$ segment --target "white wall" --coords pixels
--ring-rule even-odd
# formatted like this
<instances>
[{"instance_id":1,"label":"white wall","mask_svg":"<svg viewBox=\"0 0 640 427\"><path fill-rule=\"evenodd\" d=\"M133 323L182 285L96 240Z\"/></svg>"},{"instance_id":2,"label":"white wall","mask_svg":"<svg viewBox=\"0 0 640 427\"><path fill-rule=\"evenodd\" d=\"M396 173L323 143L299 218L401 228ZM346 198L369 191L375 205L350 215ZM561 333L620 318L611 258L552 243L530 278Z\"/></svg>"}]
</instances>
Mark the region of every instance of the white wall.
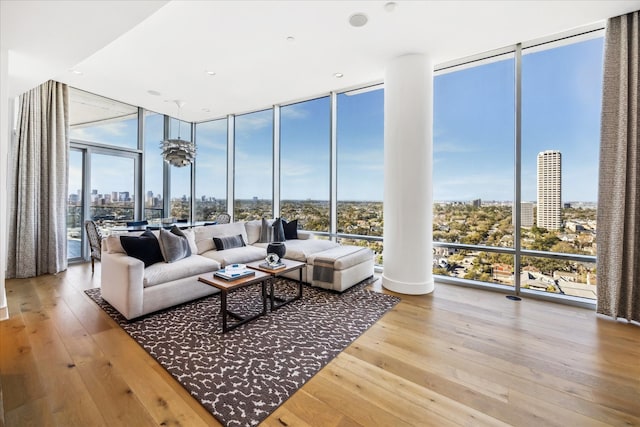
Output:
<instances>
[{"instance_id":1,"label":"white wall","mask_svg":"<svg viewBox=\"0 0 640 427\"><path fill-rule=\"evenodd\" d=\"M8 76L8 49L2 49L0 56L0 320L5 319L8 315L5 285L5 280L7 264L7 218L8 214L7 201L7 186L9 141L11 140L12 124L13 100L9 99Z\"/></svg>"}]
</instances>

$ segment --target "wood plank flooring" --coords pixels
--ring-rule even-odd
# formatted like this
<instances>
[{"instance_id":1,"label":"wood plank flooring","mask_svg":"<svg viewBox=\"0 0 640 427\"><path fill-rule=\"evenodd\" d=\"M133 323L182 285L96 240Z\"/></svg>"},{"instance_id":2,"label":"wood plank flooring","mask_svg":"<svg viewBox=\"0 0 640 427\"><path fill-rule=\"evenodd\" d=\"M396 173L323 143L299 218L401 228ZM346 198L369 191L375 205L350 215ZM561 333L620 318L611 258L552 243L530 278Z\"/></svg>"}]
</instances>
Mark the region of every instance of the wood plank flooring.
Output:
<instances>
[{"instance_id":1,"label":"wood plank flooring","mask_svg":"<svg viewBox=\"0 0 640 427\"><path fill-rule=\"evenodd\" d=\"M590 310L533 300L513 302L494 292L437 284L433 295L408 296L289 399L262 424L269 426L612 426L640 426L640 326L598 316ZM62 274L6 282L10 319L0 322L0 426L212 426L221 425L158 364L85 295L82 290L99 286L100 264L92 277L90 264L74 265ZM373 287L382 292L379 280Z\"/></svg>"}]
</instances>

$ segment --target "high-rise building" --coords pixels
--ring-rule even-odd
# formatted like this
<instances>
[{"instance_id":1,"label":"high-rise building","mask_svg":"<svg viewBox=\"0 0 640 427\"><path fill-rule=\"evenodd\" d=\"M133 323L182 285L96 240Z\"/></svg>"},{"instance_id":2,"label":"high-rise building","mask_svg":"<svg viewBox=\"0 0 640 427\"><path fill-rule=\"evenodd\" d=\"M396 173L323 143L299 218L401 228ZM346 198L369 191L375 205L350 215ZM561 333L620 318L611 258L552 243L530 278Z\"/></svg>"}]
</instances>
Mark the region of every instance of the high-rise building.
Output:
<instances>
[{"instance_id":1,"label":"high-rise building","mask_svg":"<svg viewBox=\"0 0 640 427\"><path fill-rule=\"evenodd\" d=\"M534 221L534 217L533 202L521 202L521 227L526 227L528 228L533 226Z\"/></svg>"},{"instance_id":2,"label":"high-rise building","mask_svg":"<svg viewBox=\"0 0 640 427\"><path fill-rule=\"evenodd\" d=\"M538 153L537 160L537 226L551 230L558 230L561 226L561 152L554 150L547 150L542 152Z\"/></svg>"}]
</instances>

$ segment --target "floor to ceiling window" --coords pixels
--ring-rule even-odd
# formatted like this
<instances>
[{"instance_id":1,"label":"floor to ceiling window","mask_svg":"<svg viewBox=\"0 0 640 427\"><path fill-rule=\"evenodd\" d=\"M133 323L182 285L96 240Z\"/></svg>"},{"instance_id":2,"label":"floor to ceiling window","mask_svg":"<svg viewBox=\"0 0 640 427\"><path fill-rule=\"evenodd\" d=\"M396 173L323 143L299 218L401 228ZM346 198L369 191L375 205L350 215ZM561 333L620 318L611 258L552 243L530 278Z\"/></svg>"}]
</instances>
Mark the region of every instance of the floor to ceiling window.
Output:
<instances>
[{"instance_id":1,"label":"floor to ceiling window","mask_svg":"<svg viewBox=\"0 0 640 427\"><path fill-rule=\"evenodd\" d=\"M330 117L330 97L324 97L281 107L280 112L280 189L281 193L280 215L288 221L298 219L298 227L306 230L328 232L330 227Z\"/></svg>"},{"instance_id":2,"label":"floor to ceiling window","mask_svg":"<svg viewBox=\"0 0 640 427\"><path fill-rule=\"evenodd\" d=\"M434 97L433 186L434 202L433 241L442 242L512 248L513 244L514 150L514 53L506 53L488 59L442 70L434 78ZM434 259L436 274L513 286L514 254L486 252L473 248L436 247Z\"/></svg>"},{"instance_id":3,"label":"floor to ceiling window","mask_svg":"<svg viewBox=\"0 0 640 427\"><path fill-rule=\"evenodd\" d=\"M68 259L73 260L80 259L83 255L83 243L84 206L83 187L84 151L76 149L70 149L68 161L68 187L67 210L67 243Z\"/></svg>"},{"instance_id":4,"label":"floor to ceiling window","mask_svg":"<svg viewBox=\"0 0 640 427\"><path fill-rule=\"evenodd\" d=\"M346 244L356 244L368 246L377 254L376 262L382 264L383 203L384 135L384 92L381 86L338 94L337 102L337 233L363 236L364 238L344 237L339 240Z\"/></svg>"},{"instance_id":5,"label":"floor to ceiling window","mask_svg":"<svg viewBox=\"0 0 640 427\"><path fill-rule=\"evenodd\" d=\"M440 71L434 81L434 239L435 244L434 273L443 276L514 287L519 291L589 299L596 298L595 246L598 164L603 42L601 30L551 42L525 45L521 51L515 48L508 59L495 54ZM518 112L521 118L521 128L513 124ZM521 97L514 96L518 82L521 88ZM514 230L514 217L519 219L520 229ZM519 189L514 185L520 168ZM519 82L515 78L517 70L521 70ZM514 198L518 196L520 203L515 207Z\"/></svg>"},{"instance_id":6,"label":"floor to ceiling window","mask_svg":"<svg viewBox=\"0 0 640 427\"><path fill-rule=\"evenodd\" d=\"M196 135L197 153L195 169L195 221L208 221L215 220L216 216L227 211L227 119L220 119L196 124Z\"/></svg>"},{"instance_id":7,"label":"floor to ceiling window","mask_svg":"<svg viewBox=\"0 0 640 427\"><path fill-rule=\"evenodd\" d=\"M272 196L273 192L273 109L235 116L235 165L234 180L235 184L234 205L234 217L236 221L259 219L263 217L271 218L273 214Z\"/></svg>"},{"instance_id":8,"label":"floor to ceiling window","mask_svg":"<svg viewBox=\"0 0 640 427\"><path fill-rule=\"evenodd\" d=\"M125 225L126 221L134 219L137 205L137 184L139 183L141 150L138 149L138 108L133 106L69 87L69 112L70 134L68 203L67 210L70 260L79 259L86 254L86 236L82 221L86 219L94 220L104 233L108 234L113 226Z\"/></svg>"},{"instance_id":9,"label":"floor to ceiling window","mask_svg":"<svg viewBox=\"0 0 640 427\"><path fill-rule=\"evenodd\" d=\"M597 180L603 37L600 30L548 42L525 43L437 68L434 79L434 271L441 280L480 284L532 293L594 299L597 280L595 267ZM179 219L212 220L219 212L232 211L237 222L279 215L287 219L299 219L299 227L346 244L367 245L376 252L376 262L382 265L384 129L384 91L381 84L233 117L233 140L228 140L226 119L198 123L192 136L191 124L154 113L145 113L144 146L144 195L135 195L137 178L124 174L128 184L116 189L117 180L98 180L110 172L99 168L101 156L116 156L104 162L135 172L141 150L137 143L136 108L110 100L96 100L79 90L71 127L72 147L85 151L84 173L91 177L78 199L69 194L69 213L76 209L72 203L85 202L84 217L104 217L103 225L135 217L137 200L144 200L146 219L172 216ZM158 145L163 138L179 136L186 140L195 137L198 148L195 165L180 168L164 165ZM70 214L70 231L78 228L75 216ZM233 169L227 170L227 158L234 157Z\"/></svg>"},{"instance_id":10,"label":"floor to ceiling window","mask_svg":"<svg viewBox=\"0 0 640 427\"><path fill-rule=\"evenodd\" d=\"M522 258L521 286L531 290L596 299L596 277L595 262L589 258L596 255L596 216L602 82L603 36L599 30L579 37L534 46L522 50L522 201L533 206L533 219L521 228L522 249L564 254L564 257L527 256Z\"/></svg>"},{"instance_id":11,"label":"floor to ceiling window","mask_svg":"<svg viewBox=\"0 0 640 427\"><path fill-rule=\"evenodd\" d=\"M90 167L91 173L89 203L89 216L106 228L117 225L123 225L128 221L135 220L135 177L137 156L127 153L121 153L110 151L91 151L90 155Z\"/></svg>"},{"instance_id":12,"label":"floor to ceiling window","mask_svg":"<svg viewBox=\"0 0 640 427\"><path fill-rule=\"evenodd\" d=\"M160 144L163 139L164 131L164 116L157 113L146 111L144 120L144 208L143 219L150 220L156 220L164 217L163 200L164 195L163 174L163 166L164 162L161 156L161 151Z\"/></svg>"},{"instance_id":13,"label":"floor to ceiling window","mask_svg":"<svg viewBox=\"0 0 640 427\"><path fill-rule=\"evenodd\" d=\"M178 220L187 221L191 221L191 176L193 164L180 167L170 165L170 199L169 216ZM180 138L184 140L192 140L191 129L191 123L172 118L170 118L169 125L169 138Z\"/></svg>"}]
</instances>

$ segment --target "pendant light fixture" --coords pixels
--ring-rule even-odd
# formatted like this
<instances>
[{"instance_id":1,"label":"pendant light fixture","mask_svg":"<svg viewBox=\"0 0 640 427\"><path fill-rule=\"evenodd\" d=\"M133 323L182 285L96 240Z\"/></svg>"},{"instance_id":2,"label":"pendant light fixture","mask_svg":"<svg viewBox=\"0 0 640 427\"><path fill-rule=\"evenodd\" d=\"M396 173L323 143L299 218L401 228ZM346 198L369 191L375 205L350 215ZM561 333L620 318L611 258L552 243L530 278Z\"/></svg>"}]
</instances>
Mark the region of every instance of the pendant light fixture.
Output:
<instances>
[{"instance_id":1,"label":"pendant light fixture","mask_svg":"<svg viewBox=\"0 0 640 427\"><path fill-rule=\"evenodd\" d=\"M177 139L167 139L161 142L160 146L162 150L162 155L165 161L170 164L177 167L183 167L189 165L195 160L196 148L194 142L180 139L180 127L181 123L180 118L180 110L184 104L184 101L176 100L175 102L178 108L178 135Z\"/></svg>"}]
</instances>

